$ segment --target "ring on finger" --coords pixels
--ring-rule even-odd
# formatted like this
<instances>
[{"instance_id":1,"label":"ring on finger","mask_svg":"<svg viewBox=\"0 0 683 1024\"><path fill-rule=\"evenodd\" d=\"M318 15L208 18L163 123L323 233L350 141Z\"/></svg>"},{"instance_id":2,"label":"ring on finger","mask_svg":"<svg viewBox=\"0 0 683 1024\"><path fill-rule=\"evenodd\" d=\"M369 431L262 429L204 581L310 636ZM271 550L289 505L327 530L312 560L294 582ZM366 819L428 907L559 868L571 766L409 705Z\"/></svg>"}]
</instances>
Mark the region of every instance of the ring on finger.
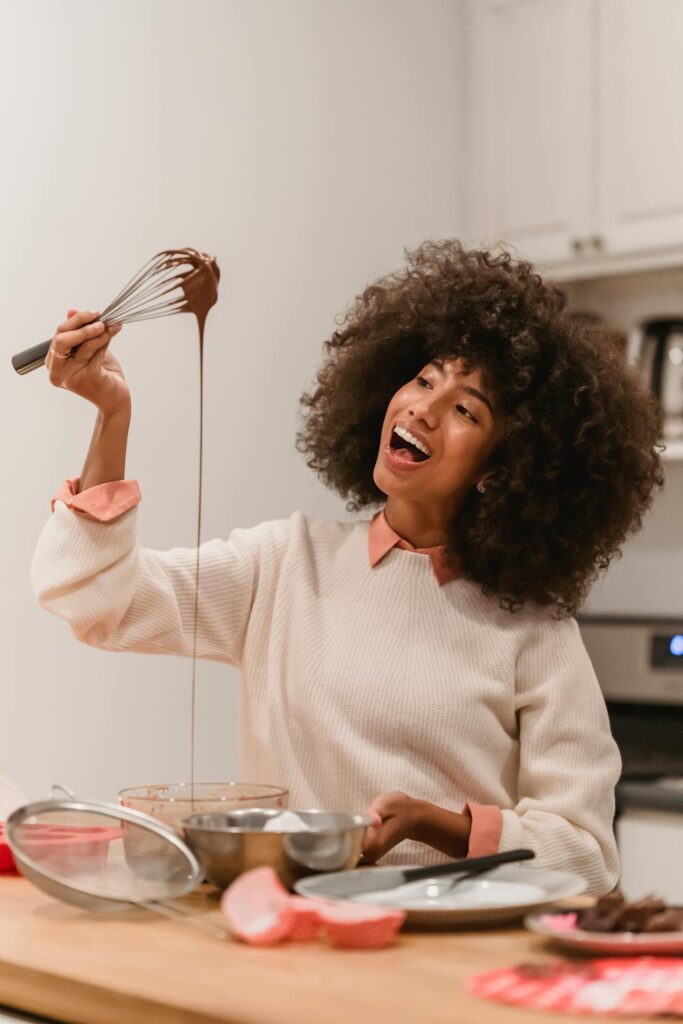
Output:
<instances>
[{"instance_id":1,"label":"ring on finger","mask_svg":"<svg viewBox=\"0 0 683 1024\"><path fill-rule=\"evenodd\" d=\"M65 353L61 353L57 351L53 346L50 351L53 356L60 359L68 359L72 357L72 349Z\"/></svg>"}]
</instances>

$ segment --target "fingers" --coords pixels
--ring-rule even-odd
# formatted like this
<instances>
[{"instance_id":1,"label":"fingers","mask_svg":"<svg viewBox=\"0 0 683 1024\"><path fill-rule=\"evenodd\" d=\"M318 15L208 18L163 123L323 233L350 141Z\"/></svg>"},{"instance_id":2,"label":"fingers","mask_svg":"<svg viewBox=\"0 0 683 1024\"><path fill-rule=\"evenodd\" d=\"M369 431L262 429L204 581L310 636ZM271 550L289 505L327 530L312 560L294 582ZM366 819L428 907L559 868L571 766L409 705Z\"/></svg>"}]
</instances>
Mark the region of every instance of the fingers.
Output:
<instances>
[{"instance_id":1,"label":"fingers","mask_svg":"<svg viewBox=\"0 0 683 1024\"><path fill-rule=\"evenodd\" d=\"M85 311L69 310L67 314L67 320L58 326L56 333L60 333L73 330L98 319L99 315L99 310L89 311Z\"/></svg>"},{"instance_id":2,"label":"fingers","mask_svg":"<svg viewBox=\"0 0 683 1024\"><path fill-rule=\"evenodd\" d=\"M367 813L378 815L381 819L394 814L401 810L409 800L406 794L401 791L397 790L381 794L373 800Z\"/></svg>"},{"instance_id":3,"label":"fingers","mask_svg":"<svg viewBox=\"0 0 683 1024\"><path fill-rule=\"evenodd\" d=\"M378 829L367 830L363 846L363 863L374 863L406 837L404 824L397 818L386 819Z\"/></svg>"},{"instance_id":4,"label":"fingers","mask_svg":"<svg viewBox=\"0 0 683 1024\"><path fill-rule=\"evenodd\" d=\"M59 352L66 352L83 343L102 334L105 330L104 324L100 320L79 328L71 330L60 331L54 336L52 346Z\"/></svg>"},{"instance_id":5,"label":"fingers","mask_svg":"<svg viewBox=\"0 0 683 1024\"><path fill-rule=\"evenodd\" d=\"M100 351L103 347L107 347L112 339L121 329L120 325L112 326L80 344L77 349L72 353L71 360L74 364L85 364L89 362L94 355Z\"/></svg>"},{"instance_id":6,"label":"fingers","mask_svg":"<svg viewBox=\"0 0 683 1024\"><path fill-rule=\"evenodd\" d=\"M98 370L101 366L111 339L121 330L121 325L114 325L106 329L100 323L96 334L77 345L64 340L71 335L77 338L82 330L89 332L89 327L56 336L48 353L46 360L50 381L57 386L69 388L70 382L76 374L80 374L86 367L89 372ZM98 325L89 325L95 329Z\"/></svg>"},{"instance_id":7,"label":"fingers","mask_svg":"<svg viewBox=\"0 0 683 1024\"><path fill-rule=\"evenodd\" d=\"M367 813L375 817L375 823L366 829L363 846L363 863L374 863L397 844L410 837L414 822L415 812L418 802L403 792L397 790L381 794L372 801Z\"/></svg>"}]
</instances>

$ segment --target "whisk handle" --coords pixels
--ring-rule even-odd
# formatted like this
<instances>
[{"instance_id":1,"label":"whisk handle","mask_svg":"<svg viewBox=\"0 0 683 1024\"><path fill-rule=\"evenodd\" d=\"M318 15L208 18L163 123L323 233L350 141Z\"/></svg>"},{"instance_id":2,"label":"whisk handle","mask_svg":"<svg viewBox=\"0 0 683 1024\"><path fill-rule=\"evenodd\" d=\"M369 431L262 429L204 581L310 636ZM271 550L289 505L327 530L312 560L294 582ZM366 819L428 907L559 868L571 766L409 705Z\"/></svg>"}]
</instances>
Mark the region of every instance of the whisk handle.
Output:
<instances>
[{"instance_id":1,"label":"whisk handle","mask_svg":"<svg viewBox=\"0 0 683 1024\"><path fill-rule=\"evenodd\" d=\"M12 364L15 370L18 374L23 375L43 365L44 365L46 356L53 339L47 341L24 350L12 356Z\"/></svg>"}]
</instances>

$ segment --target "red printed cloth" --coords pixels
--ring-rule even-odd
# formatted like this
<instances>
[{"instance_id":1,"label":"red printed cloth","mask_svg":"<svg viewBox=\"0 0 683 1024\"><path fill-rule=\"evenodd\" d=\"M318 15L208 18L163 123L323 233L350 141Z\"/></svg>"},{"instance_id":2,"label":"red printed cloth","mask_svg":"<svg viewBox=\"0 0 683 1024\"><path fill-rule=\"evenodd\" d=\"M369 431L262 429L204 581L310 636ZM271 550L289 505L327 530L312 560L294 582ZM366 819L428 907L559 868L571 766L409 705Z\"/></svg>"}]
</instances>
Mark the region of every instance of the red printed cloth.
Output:
<instances>
[{"instance_id":1,"label":"red printed cloth","mask_svg":"<svg viewBox=\"0 0 683 1024\"><path fill-rule=\"evenodd\" d=\"M525 964L510 968L491 971L471 978L468 987L475 996L507 1004L554 1012L586 1015L599 1014L620 1017L643 1015L666 1015L683 1018L683 957L639 957L594 959L578 963L558 962L539 964Z\"/></svg>"}]
</instances>

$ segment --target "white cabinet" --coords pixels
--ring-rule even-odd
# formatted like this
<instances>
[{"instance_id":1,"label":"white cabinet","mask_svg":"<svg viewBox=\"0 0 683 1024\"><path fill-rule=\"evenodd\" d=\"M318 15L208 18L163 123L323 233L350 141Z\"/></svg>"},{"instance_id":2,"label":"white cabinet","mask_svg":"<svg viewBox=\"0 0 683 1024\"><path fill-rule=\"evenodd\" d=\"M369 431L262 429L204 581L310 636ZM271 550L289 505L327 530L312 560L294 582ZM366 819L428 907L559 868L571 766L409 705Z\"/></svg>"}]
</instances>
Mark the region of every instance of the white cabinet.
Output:
<instances>
[{"instance_id":1,"label":"white cabinet","mask_svg":"<svg viewBox=\"0 0 683 1024\"><path fill-rule=\"evenodd\" d=\"M591 63L587 41L590 37L591 0L474 0L470 7L470 65L468 101L468 149L470 157L468 187L468 233L488 242L504 240L517 246L521 253L545 263L572 259L575 241L591 233Z\"/></svg>"},{"instance_id":2,"label":"white cabinet","mask_svg":"<svg viewBox=\"0 0 683 1024\"><path fill-rule=\"evenodd\" d=\"M655 266L683 262L683 59L683 0L469 0L468 132L467 236L470 243L512 243L520 253L547 268L564 268L566 278L599 271L600 266L627 269L631 260L655 254Z\"/></svg>"},{"instance_id":3,"label":"white cabinet","mask_svg":"<svg viewBox=\"0 0 683 1024\"><path fill-rule=\"evenodd\" d=\"M598 232L603 238L606 250L613 253L683 244L683 21L683 3L679 0L599 0L597 25L599 82L597 153L597 198Z\"/></svg>"}]
</instances>

